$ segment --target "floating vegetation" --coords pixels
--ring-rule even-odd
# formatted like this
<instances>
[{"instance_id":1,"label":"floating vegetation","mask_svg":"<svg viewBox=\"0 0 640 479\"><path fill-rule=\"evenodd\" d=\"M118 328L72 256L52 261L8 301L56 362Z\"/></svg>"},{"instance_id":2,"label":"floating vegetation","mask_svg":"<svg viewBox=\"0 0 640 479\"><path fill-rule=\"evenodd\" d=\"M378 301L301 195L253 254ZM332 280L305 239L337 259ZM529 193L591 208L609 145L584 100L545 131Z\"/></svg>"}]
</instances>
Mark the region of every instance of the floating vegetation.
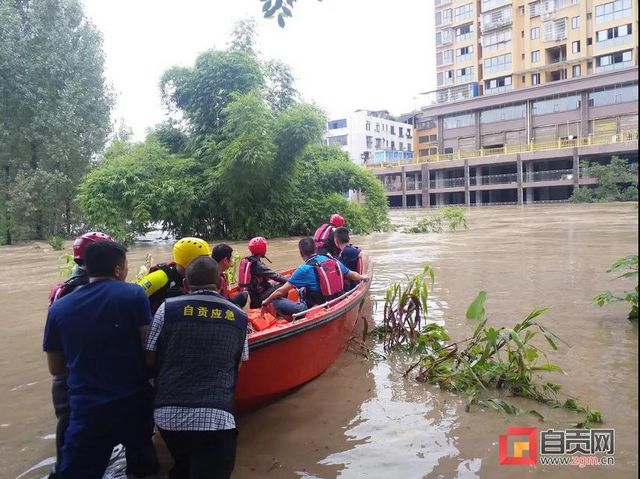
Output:
<instances>
[{"instance_id":1,"label":"floating vegetation","mask_svg":"<svg viewBox=\"0 0 640 479\"><path fill-rule=\"evenodd\" d=\"M458 206L448 206L440 209L437 214L421 218L415 225L402 229L406 233L438 233L443 232L446 224L449 231L453 232L462 229L468 229L468 226L464 209Z\"/></svg>"},{"instance_id":2,"label":"floating vegetation","mask_svg":"<svg viewBox=\"0 0 640 479\"><path fill-rule=\"evenodd\" d=\"M593 303L601 307L605 305L621 302L627 302L632 306L627 318L631 320L638 320L638 255L631 255L626 257L618 259L607 271L609 273L618 273L622 271L625 272L615 279L621 278L634 280L636 284L634 291L625 291L618 294L614 294L609 291L602 292L593 298Z\"/></svg>"},{"instance_id":3,"label":"floating vegetation","mask_svg":"<svg viewBox=\"0 0 640 479\"><path fill-rule=\"evenodd\" d=\"M575 426L589 428L594 423L602 422L601 413L580 405L576 398L568 396L562 401L560 384L542 381L537 375L542 372L558 372L562 369L548 360L546 350L537 344L542 337L549 348L555 351L563 341L541 324L538 320L549 308L535 309L523 320L510 327L496 328L488 325L489 321L485 307L487 293L482 290L468 308L466 317L476 325L471 337L451 343L449 333L443 325L427 320L429 283L434 284L434 271L427 265L421 275L407 278L405 282L394 283L388 287L384 306L384 324L375 331L383 339L385 352L400 351L413 355L418 358L405 373L405 377L415 372L417 381L437 385L443 389L468 396L467 410L476 405L514 415L531 414L543 420L543 416L538 411L520 409L495 394L527 398L554 408L564 408L585 414L585 418Z\"/></svg>"}]
</instances>

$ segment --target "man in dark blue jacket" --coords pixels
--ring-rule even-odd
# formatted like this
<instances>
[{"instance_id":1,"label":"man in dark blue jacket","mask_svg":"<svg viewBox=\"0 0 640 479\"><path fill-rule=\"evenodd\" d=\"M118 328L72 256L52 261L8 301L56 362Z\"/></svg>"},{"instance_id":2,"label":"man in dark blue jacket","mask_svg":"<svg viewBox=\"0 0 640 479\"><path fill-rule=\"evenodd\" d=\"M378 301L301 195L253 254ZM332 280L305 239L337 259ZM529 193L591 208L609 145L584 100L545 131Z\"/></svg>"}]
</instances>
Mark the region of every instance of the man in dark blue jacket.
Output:
<instances>
[{"instance_id":1,"label":"man in dark blue jacket","mask_svg":"<svg viewBox=\"0 0 640 479\"><path fill-rule=\"evenodd\" d=\"M156 390L154 419L166 444L176 463L170 473L170 479L228 478L233 471L236 451L235 390L240 362L248 359L247 316L239 307L218 293L220 275L214 258L201 256L191 261L186 271L186 285L189 291L187 295L168 299L156 312L146 345L148 366L156 370Z\"/></svg>"}]
</instances>

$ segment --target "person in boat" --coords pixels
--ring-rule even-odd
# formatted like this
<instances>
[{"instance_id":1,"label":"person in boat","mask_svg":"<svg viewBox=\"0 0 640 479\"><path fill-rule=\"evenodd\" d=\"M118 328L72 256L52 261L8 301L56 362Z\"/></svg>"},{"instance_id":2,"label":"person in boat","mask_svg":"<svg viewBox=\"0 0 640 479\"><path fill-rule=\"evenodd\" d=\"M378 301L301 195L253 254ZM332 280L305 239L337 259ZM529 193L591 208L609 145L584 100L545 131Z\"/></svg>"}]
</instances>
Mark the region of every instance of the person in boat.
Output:
<instances>
[{"instance_id":1,"label":"person in boat","mask_svg":"<svg viewBox=\"0 0 640 479\"><path fill-rule=\"evenodd\" d=\"M155 313L159 307L167 298L179 296L185 293L183 282L185 274L185 270L191 260L199 256L208 256L212 253L209 246L203 239L192 237L185 237L177 241L173 247L173 261L159 264L152 266L149 273L137 283L142 286L150 301L152 313Z\"/></svg>"},{"instance_id":2,"label":"person in boat","mask_svg":"<svg viewBox=\"0 0 640 479\"><path fill-rule=\"evenodd\" d=\"M158 472L159 466L152 440L153 429L150 388L144 360L143 343L151 318L149 302L145 294L137 285L125 282L128 269L125 247L111 241L92 241L84 249L84 264L89 280L88 284L53 302L49 309L44 334L43 349L46 353L50 373L54 376L67 376L70 410L69 421L64 436L64 446L57 476L67 479L99 479L103 477L114 446L124 443L127 453L127 473L136 477L142 477Z\"/></svg>"},{"instance_id":3,"label":"person in boat","mask_svg":"<svg viewBox=\"0 0 640 479\"><path fill-rule=\"evenodd\" d=\"M344 278L355 281L367 281L369 277L350 270L343 264L333 257L317 254L315 248L315 241L308 237L300 240L298 245L300 254L304 263L296 269L286 283L275 291L263 301L263 307L268 306L271 302L278 313L287 316L302 312L316 305L321 304L342 294L344 290ZM295 288L300 292L301 299L297 303L287 298L289 291Z\"/></svg>"},{"instance_id":4,"label":"person in boat","mask_svg":"<svg viewBox=\"0 0 640 479\"><path fill-rule=\"evenodd\" d=\"M173 479L204 478L228 478L232 473L235 461L237 432L235 418L235 391L240 363L249 359L247 332L248 318L242 310L219 294L220 276L216 261L209 257L198 257L189 264L186 271L186 283L189 293L183 296L168 299L156 312L145 347L148 368L156 368L155 383L156 388L154 418L161 435L174 459L174 465L168 476Z\"/></svg>"},{"instance_id":5,"label":"person in boat","mask_svg":"<svg viewBox=\"0 0 640 479\"><path fill-rule=\"evenodd\" d=\"M349 230L344 227L337 227L334 232L334 238L335 244L339 252L337 258L342 263L351 270L360 273L363 271L364 254L360 248L353 246L350 242L350 237ZM355 281L347 280L346 285L347 290L353 289L357 284Z\"/></svg>"},{"instance_id":6,"label":"person in boat","mask_svg":"<svg viewBox=\"0 0 640 479\"><path fill-rule=\"evenodd\" d=\"M217 262L218 270L220 273L220 282L219 293L241 308L245 308L248 302L248 291L242 291L231 297L229 292L229 288L225 272L232 266L233 262L232 257L233 251L232 247L223 243L213 246L211 257Z\"/></svg>"},{"instance_id":7,"label":"person in boat","mask_svg":"<svg viewBox=\"0 0 640 479\"><path fill-rule=\"evenodd\" d=\"M287 282L286 278L271 269L261 261L263 257L269 261L266 257L267 247L267 240L263 237L254 237L249 241L248 246L251 255L242 259L239 266L238 277L238 284L241 290L248 291L250 299L250 308L260 308L262 301L278 288Z\"/></svg>"},{"instance_id":8,"label":"person in boat","mask_svg":"<svg viewBox=\"0 0 640 479\"><path fill-rule=\"evenodd\" d=\"M339 253L334 241L334 232L335 228L345 226L345 219L340 214L334 214L329 218L329 222L322 225L316 230L313 237L317 253L323 255L329 254L335 257L337 257Z\"/></svg>"}]
</instances>

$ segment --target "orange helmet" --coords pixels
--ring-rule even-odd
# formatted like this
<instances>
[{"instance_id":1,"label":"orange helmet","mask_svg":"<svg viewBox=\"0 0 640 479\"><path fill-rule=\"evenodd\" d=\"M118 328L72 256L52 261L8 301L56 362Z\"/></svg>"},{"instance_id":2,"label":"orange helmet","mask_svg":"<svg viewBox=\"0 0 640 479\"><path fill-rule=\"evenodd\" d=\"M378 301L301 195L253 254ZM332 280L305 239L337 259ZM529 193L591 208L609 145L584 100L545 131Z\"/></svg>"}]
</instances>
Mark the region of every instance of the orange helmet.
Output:
<instances>
[{"instance_id":1,"label":"orange helmet","mask_svg":"<svg viewBox=\"0 0 640 479\"><path fill-rule=\"evenodd\" d=\"M248 244L248 248L252 254L260 256L265 256L267 249L267 241L264 237L255 237L250 240Z\"/></svg>"}]
</instances>

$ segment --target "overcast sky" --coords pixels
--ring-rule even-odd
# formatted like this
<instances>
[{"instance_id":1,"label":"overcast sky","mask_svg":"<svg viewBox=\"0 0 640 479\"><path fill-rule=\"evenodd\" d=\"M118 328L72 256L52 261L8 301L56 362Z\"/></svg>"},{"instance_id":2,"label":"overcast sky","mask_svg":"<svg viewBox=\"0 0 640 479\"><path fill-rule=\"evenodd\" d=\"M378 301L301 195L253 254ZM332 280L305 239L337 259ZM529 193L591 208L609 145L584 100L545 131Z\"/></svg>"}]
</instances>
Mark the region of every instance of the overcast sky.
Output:
<instances>
[{"instance_id":1,"label":"overcast sky","mask_svg":"<svg viewBox=\"0 0 640 479\"><path fill-rule=\"evenodd\" d=\"M277 58L290 65L296 78L296 85L306 101L315 101L333 118L356 109L387 109L396 114L408 111L419 105L418 94L435 88L433 4L431 0L298 0L285 28L281 29L273 19L264 19L261 14L261 1L255 0L82 0L87 14L103 34L107 77L118 97L114 119L122 118L134 131L136 139L142 139L146 129L164 120L164 114L159 95L158 82L163 72L174 65L191 66L198 54L211 48L226 48L235 20L250 17L257 19L258 49L265 58Z\"/></svg>"}]
</instances>

